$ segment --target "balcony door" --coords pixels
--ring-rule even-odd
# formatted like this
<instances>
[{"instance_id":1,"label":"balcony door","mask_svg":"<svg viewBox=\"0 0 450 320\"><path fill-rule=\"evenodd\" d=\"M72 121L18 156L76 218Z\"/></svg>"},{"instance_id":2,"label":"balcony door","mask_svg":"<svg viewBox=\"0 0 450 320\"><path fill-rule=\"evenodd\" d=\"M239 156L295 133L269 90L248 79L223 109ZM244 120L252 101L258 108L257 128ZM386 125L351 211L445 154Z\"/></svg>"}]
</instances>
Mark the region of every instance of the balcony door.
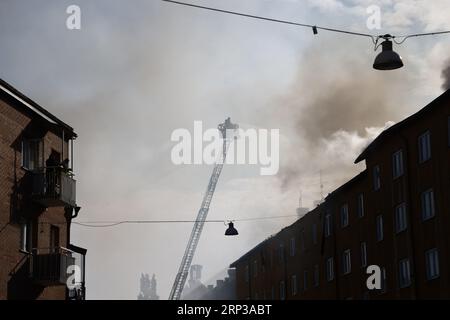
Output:
<instances>
[{"instance_id":1,"label":"balcony door","mask_svg":"<svg viewBox=\"0 0 450 320\"><path fill-rule=\"evenodd\" d=\"M50 230L50 252L55 253L57 253L60 245L59 240L59 227L57 227L53 225L51 225Z\"/></svg>"}]
</instances>

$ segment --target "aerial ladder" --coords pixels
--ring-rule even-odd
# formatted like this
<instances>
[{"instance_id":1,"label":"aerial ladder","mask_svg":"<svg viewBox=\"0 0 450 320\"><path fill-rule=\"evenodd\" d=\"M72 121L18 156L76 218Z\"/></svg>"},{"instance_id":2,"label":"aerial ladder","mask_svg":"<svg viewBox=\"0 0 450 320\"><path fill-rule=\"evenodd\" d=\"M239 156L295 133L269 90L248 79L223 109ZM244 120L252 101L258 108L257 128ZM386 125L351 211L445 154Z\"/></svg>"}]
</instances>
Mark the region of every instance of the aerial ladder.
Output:
<instances>
[{"instance_id":1,"label":"aerial ladder","mask_svg":"<svg viewBox=\"0 0 450 320\"><path fill-rule=\"evenodd\" d=\"M225 161L228 147L231 141L235 138L234 131L238 129L238 125L231 123L230 118L227 118L224 123L218 124L218 130L220 131L223 141L223 149L217 159L204 196L188 242L177 274L172 288L170 293L169 300L179 300L181 296L189 271L200 237L209 209L215 189Z\"/></svg>"}]
</instances>

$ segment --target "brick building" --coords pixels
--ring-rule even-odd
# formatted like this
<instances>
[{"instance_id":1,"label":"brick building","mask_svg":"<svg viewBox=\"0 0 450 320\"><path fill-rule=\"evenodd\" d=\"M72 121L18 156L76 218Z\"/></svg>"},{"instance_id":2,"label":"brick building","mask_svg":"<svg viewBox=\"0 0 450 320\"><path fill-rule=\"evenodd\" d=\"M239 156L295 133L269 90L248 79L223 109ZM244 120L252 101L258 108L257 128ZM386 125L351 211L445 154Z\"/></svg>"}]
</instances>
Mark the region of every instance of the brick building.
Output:
<instances>
[{"instance_id":1,"label":"brick building","mask_svg":"<svg viewBox=\"0 0 450 320\"><path fill-rule=\"evenodd\" d=\"M83 299L85 294L84 271L86 249L75 246L70 242L70 223L80 210L76 203L72 156L73 152L73 140L77 137L73 129L7 83L0 79L0 299ZM74 286L66 287L67 279Z\"/></svg>"},{"instance_id":2,"label":"brick building","mask_svg":"<svg viewBox=\"0 0 450 320\"><path fill-rule=\"evenodd\" d=\"M382 132L358 157L355 162L365 161L366 169L355 177L328 195L324 201L297 221L255 247L230 266L236 268L237 299L450 299L450 89L416 113ZM381 289L368 290L366 281L369 276L366 271L368 265L376 265L380 267Z\"/></svg>"}]
</instances>

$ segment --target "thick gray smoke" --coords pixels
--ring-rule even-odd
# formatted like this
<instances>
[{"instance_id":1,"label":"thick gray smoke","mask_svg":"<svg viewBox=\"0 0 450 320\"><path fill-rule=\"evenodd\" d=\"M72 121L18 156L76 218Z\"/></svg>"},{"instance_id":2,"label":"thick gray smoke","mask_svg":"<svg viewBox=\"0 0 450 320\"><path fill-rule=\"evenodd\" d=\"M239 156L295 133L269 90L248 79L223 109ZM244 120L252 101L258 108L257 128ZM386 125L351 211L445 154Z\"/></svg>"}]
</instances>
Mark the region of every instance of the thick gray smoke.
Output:
<instances>
[{"instance_id":1,"label":"thick gray smoke","mask_svg":"<svg viewBox=\"0 0 450 320\"><path fill-rule=\"evenodd\" d=\"M366 54L364 49L355 49L350 53L342 49L333 53L333 59L330 61L330 52L324 50L325 44L319 44L307 49L299 64L297 76L289 92L279 99L277 115L282 118L281 123L290 123L293 130L289 139L291 150L280 168L281 187L288 187L298 183L307 174L320 171L340 172L341 176L350 178L354 171L353 160L362 149L384 128L386 123L399 118L403 97L399 92L405 92L405 87L408 83L405 72L401 70L382 72L373 70L371 64L372 55ZM327 47L342 48L342 43L328 43Z\"/></svg>"},{"instance_id":2,"label":"thick gray smoke","mask_svg":"<svg viewBox=\"0 0 450 320\"><path fill-rule=\"evenodd\" d=\"M442 85L442 89L445 90L446 90L450 89L450 60L449 60L446 65L446 66L442 71L442 77L444 81Z\"/></svg>"}]
</instances>

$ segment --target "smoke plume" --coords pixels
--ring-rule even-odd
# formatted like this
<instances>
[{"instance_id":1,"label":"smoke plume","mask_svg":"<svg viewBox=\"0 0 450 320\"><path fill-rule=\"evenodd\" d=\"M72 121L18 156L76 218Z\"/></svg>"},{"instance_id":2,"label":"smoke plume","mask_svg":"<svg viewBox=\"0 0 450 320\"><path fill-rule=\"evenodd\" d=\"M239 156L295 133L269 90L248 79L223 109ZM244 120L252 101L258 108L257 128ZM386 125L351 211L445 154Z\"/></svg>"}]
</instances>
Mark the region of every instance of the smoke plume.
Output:
<instances>
[{"instance_id":1,"label":"smoke plume","mask_svg":"<svg viewBox=\"0 0 450 320\"><path fill-rule=\"evenodd\" d=\"M448 62L447 60L446 67L442 70L442 74L441 75L444 81L442 85L442 89L445 90L446 90L450 89L450 59Z\"/></svg>"}]
</instances>

